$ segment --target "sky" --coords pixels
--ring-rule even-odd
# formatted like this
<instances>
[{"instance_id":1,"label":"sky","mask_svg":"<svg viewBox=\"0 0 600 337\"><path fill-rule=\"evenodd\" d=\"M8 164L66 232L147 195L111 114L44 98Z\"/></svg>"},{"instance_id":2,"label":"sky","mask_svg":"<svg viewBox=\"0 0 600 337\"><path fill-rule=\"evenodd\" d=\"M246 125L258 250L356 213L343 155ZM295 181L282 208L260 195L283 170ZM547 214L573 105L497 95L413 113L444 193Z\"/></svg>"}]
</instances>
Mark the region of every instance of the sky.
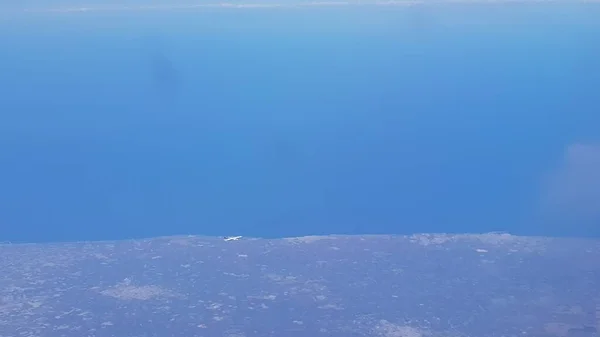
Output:
<instances>
[{"instance_id":1,"label":"sky","mask_svg":"<svg viewBox=\"0 0 600 337\"><path fill-rule=\"evenodd\" d=\"M83 4L28 2L29 12L14 4L0 19L0 141L0 241L31 242L100 240L188 234L273 237L324 234L408 234L418 232L474 232L505 231L519 235L600 236L600 56L600 7L595 4L442 4L411 6L326 6L157 10L118 9L65 12L48 10Z\"/></svg>"}]
</instances>

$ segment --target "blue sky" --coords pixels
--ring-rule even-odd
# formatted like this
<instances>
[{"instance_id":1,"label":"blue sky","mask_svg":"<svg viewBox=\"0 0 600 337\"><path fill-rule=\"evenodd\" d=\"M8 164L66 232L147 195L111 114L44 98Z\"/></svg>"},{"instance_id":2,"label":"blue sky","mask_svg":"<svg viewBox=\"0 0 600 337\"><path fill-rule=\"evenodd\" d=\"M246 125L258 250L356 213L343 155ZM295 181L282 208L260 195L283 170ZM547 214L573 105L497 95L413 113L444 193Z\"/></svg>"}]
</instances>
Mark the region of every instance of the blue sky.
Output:
<instances>
[{"instance_id":1,"label":"blue sky","mask_svg":"<svg viewBox=\"0 0 600 337\"><path fill-rule=\"evenodd\" d=\"M600 25L592 19L598 8L572 5L447 5L404 8L385 7L353 8L253 9L190 11L55 13L19 14L0 24L0 43L7 47L0 57L0 187L0 238L10 241L49 241L110 239L178 234L277 236L337 233L479 232L501 230L519 234L600 236L600 96L596 95L600 84Z\"/></svg>"}]
</instances>

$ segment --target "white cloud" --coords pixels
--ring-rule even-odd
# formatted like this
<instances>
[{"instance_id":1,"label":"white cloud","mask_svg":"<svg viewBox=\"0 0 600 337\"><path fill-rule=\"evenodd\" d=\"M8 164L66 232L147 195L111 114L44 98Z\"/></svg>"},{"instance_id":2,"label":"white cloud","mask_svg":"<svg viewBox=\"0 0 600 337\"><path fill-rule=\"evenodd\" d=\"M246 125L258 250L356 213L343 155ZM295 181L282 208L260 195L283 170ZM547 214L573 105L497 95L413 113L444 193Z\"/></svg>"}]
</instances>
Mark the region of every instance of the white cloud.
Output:
<instances>
[{"instance_id":1,"label":"white cloud","mask_svg":"<svg viewBox=\"0 0 600 337\"><path fill-rule=\"evenodd\" d=\"M542 207L546 215L556 216L559 222L567 220L574 224L578 221L588 222L600 220L600 144L573 144L566 149L562 163L545 177L542 194Z\"/></svg>"}]
</instances>

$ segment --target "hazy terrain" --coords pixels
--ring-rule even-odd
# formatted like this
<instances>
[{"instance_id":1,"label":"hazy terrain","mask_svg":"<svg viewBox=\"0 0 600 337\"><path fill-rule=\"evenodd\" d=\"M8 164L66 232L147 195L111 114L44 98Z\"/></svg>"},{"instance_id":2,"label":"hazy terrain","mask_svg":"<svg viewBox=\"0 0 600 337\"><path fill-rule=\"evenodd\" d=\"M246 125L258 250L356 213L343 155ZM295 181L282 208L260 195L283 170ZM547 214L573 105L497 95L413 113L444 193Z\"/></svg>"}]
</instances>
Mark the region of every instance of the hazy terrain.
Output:
<instances>
[{"instance_id":1,"label":"hazy terrain","mask_svg":"<svg viewBox=\"0 0 600 337\"><path fill-rule=\"evenodd\" d=\"M491 233L462 235L438 234L419 234L408 236L318 236L276 239L251 238L228 242L213 237L185 236L117 241L15 245L0 245L0 336L44 337L115 336L147 337L212 336L237 337L265 336L394 337L483 336L596 337L600 316L597 294L600 280L600 244L598 240L523 237Z\"/></svg>"}]
</instances>

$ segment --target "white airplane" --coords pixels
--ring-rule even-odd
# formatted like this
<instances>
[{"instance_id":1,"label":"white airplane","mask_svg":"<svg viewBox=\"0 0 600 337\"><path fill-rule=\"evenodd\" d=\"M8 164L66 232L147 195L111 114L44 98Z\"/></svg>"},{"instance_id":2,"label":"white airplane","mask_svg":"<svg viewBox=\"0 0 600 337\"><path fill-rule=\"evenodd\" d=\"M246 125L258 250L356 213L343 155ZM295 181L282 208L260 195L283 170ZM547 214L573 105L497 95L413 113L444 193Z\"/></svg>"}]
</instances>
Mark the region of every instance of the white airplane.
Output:
<instances>
[{"instance_id":1,"label":"white airplane","mask_svg":"<svg viewBox=\"0 0 600 337\"><path fill-rule=\"evenodd\" d=\"M224 237L224 241L236 241L242 238L242 236L226 236L228 237Z\"/></svg>"}]
</instances>

